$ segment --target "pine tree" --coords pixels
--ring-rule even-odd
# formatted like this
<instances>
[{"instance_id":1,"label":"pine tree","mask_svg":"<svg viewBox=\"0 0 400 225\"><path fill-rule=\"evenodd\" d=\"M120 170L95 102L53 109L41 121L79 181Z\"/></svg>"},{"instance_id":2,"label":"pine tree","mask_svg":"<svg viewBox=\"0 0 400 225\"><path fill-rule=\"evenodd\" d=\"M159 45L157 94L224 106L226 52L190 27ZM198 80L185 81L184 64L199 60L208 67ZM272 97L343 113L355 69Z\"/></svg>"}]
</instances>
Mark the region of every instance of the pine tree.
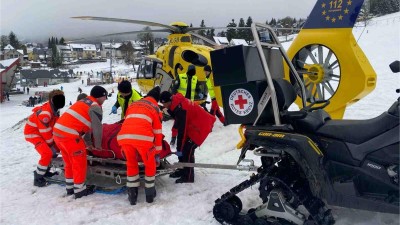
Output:
<instances>
[{"instance_id":1,"label":"pine tree","mask_svg":"<svg viewBox=\"0 0 400 225\"><path fill-rule=\"evenodd\" d=\"M245 35L245 37L244 37L247 42L250 43L252 40L253 42L253 37L251 29L247 29L249 30L246 30ZM246 22L246 25L245 26L250 28L253 22L251 17L249 16Z\"/></svg>"},{"instance_id":2,"label":"pine tree","mask_svg":"<svg viewBox=\"0 0 400 225\"><path fill-rule=\"evenodd\" d=\"M3 51L5 47L6 46L10 43L9 42L8 36L5 35L1 35L0 46L1 46L1 50Z\"/></svg>"},{"instance_id":3,"label":"pine tree","mask_svg":"<svg viewBox=\"0 0 400 225\"><path fill-rule=\"evenodd\" d=\"M52 47L51 46L51 41L49 37L48 42L48 48Z\"/></svg>"},{"instance_id":4,"label":"pine tree","mask_svg":"<svg viewBox=\"0 0 400 225\"><path fill-rule=\"evenodd\" d=\"M205 36L205 30L199 30L198 33L200 35ZM200 27L206 27L206 26L204 22L204 18L201 22Z\"/></svg>"},{"instance_id":5,"label":"pine tree","mask_svg":"<svg viewBox=\"0 0 400 225\"><path fill-rule=\"evenodd\" d=\"M152 44L153 46L153 52L154 50L154 38L153 33L149 32L152 29L148 26L147 26L144 28L143 29L145 32L137 34L138 38L140 41L145 43L145 45L149 51L151 51L150 47L151 49L150 43L153 42Z\"/></svg>"},{"instance_id":6,"label":"pine tree","mask_svg":"<svg viewBox=\"0 0 400 225\"><path fill-rule=\"evenodd\" d=\"M247 33L245 29L238 29L237 32L237 38L240 39L245 39L246 37L246 33ZM245 27L245 23L243 18L240 18L239 22L238 27L244 28Z\"/></svg>"},{"instance_id":7,"label":"pine tree","mask_svg":"<svg viewBox=\"0 0 400 225\"><path fill-rule=\"evenodd\" d=\"M229 41L237 36L236 29L231 29L234 27L237 27L237 25L234 20L233 18L232 21L226 26L228 27L232 27L232 28L228 28L227 31L226 35L228 40Z\"/></svg>"},{"instance_id":8,"label":"pine tree","mask_svg":"<svg viewBox=\"0 0 400 225\"><path fill-rule=\"evenodd\" d=\"M20 47L20 43L17 37L13 31L12 30L9 34L8 38L9 40L9 44L15 48L15 49L19 49Z\"/></svg>"},{"instance_id":9,"label":"pine tree","mask_svg":"<svg viewBox=\"0 0 400 225\"><path fill-rule=\"evenodd\" d=\"M62 36L59 43L61 45L66 45L65 42L65 40Z\"/></svg>"}]
</instances>

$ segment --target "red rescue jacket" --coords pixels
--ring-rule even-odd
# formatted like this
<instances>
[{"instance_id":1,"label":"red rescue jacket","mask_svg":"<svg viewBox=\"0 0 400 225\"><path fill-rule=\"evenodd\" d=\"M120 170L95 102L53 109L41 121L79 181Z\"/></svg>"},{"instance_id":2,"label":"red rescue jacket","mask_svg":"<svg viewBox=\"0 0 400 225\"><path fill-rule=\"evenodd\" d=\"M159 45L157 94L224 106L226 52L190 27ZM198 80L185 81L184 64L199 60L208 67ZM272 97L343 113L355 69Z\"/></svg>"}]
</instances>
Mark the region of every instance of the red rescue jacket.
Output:
<instances>
[{"instance_id":1,"label":"red rescue jacket","mask_svg":"<svg viewBox=\"0 0 400 225\"><path fill-rule=\"evenodd\" d=\"M196 145L200 146L204 141L210 132L212 131L213 125L216 119L202 108L198 105L191 101L186 99L182 94L178 93L173 95L171 104L169 112L175 121L175 127L178 131L177 144L177 150L181 151L185 143L188 138L192 140Z\"/></svg>"}]
</instances>

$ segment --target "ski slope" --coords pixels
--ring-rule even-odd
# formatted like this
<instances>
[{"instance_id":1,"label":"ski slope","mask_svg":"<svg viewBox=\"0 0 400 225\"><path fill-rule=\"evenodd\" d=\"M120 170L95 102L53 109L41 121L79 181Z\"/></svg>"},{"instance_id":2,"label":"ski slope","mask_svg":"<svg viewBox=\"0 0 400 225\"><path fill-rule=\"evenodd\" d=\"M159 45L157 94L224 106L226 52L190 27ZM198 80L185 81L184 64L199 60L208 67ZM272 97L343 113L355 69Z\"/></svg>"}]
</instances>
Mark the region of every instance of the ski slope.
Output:
<instances>
[{"instance_id":1,"label":"ski slope","mask_svg":"<svg viewBox=\"0 0 400 225\"><path fill-rule=\"evenodd\" d=\"M143 188L139 190L138 204L130 207L126 194L109 195L97 193L81 199L75 200L71 197L65 197L65 188L55 184L44 188L33 187L33 172L36 167L39 156L31 144L26 142L23 135L24 119L29 115L32 109L21 105L22 101L27 99L29 95L11 95L9 100L0 105L0 132L1 137L0 156L0 224L39 224L43 225L50 224L144 224L148 225L193 224L199 225L208 224L219 224L213 217L212 211L215 200L232 187L249 177L250 173L237 171L202 169L195 169L195 184L174 184L175 179L164 176L156 179L157 198L153 204L146 204ZM374 19L367 28L355 27L353 32L361 47L364 51L377 74L377 85L375 90L363 99L348 108L345 114L345 118L352 119L367 119L377 116L389 108L398 96L395 92L395 88L400 88L400 74L392 74L388 66L392 61L400 59L400 30L400 12ZM217 121L213 131L205 142L196 152L196 162L205 163L235 164L240 152L234 148L239 140L237 132L237 126L232 125L225 127ZM398 224L399 218L394 215L338 208L334 208L333 212L338 225L385 224ZM81 79L75 82L62 84L66 97L66 102L75 101L78 94L78 87L82 88L83 92L89 93L91 88L81 84ZM258 185L239 194L245 209L256 206L261 203L258 197ZM103 104L104 123L112 123L120 120L120 115L109 115L116 98L115 94ZM74 71L99 71L107 67L109 63L92 64L82 65ZM163 131L168 141L170 137L171 120L163 125ZM30 92L60 88L61 84L47 87L31 88ZM112 70L122 71L128 69L127 65L119 64ZM103 85L109 92L113 89L117 92L117 84ZM250 152L249 157L255 159L258 166L260 162ZM171 162L178 161L173 156Z\"/></svg>"}]
</instances>

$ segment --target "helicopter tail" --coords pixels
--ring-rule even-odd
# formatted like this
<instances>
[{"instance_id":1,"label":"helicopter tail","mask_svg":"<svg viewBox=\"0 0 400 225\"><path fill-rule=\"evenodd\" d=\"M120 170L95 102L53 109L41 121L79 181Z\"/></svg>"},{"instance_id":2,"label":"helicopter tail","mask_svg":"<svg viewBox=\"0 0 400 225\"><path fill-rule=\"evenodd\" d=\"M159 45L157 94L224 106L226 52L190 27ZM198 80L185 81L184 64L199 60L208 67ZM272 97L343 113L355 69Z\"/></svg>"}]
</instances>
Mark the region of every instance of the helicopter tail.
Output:
<instances>
[{"instance_id":1,"label":"helicopter tail","mask_svg":"<svg viewBox=\"0 0 400 225\"><path fill-rule=\"evenodd\" d=\"M354 25L361 10L364 0L333 0L319 0L314 7L309 16L306 22L303 27L303 29L318 29L341 28L353 28Z\"/></svg>"},{"instance_id":2,"label":"helicopter tail","mask_svg":"<svg viewBox=\"0 0 400 225\"><path fill-rule=\"evenodd\" d=\"M291 45L287 52L293 63L297 71L301 71L306 90L306 97L310 102L314 100L329 100L330 104L324 108L331 116L332 118L339 119L343 117L346 107L356 102L368 94L375 88L376 80L376 74L354 37L352 31L363 4L364 0L318 0L303 27ZM288 67L286 65L285 70L285 77L290 80ZM301 108L301 102L298 98L296 102Z\"/></svg>"}]
</instances>

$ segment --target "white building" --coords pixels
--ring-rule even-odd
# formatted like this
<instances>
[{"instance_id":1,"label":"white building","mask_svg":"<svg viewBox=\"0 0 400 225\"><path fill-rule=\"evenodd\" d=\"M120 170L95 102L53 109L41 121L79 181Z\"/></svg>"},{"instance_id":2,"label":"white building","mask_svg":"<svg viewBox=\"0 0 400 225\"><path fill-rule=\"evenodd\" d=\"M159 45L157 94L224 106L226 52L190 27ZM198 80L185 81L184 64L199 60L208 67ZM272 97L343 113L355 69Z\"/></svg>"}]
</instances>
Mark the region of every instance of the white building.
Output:
<instances>
[{"instance_id":1,"label":"white building","mask_svg":"<svg viewBox=\"0 0 400 225\"><path fill-rule=\"evenodd\" d=\"M225 46L229 45L229 42L227 38L225 37L220 37L214 36L213 38L215 42L219 45L225 45Z\"/></svg>"}]
</instances>

